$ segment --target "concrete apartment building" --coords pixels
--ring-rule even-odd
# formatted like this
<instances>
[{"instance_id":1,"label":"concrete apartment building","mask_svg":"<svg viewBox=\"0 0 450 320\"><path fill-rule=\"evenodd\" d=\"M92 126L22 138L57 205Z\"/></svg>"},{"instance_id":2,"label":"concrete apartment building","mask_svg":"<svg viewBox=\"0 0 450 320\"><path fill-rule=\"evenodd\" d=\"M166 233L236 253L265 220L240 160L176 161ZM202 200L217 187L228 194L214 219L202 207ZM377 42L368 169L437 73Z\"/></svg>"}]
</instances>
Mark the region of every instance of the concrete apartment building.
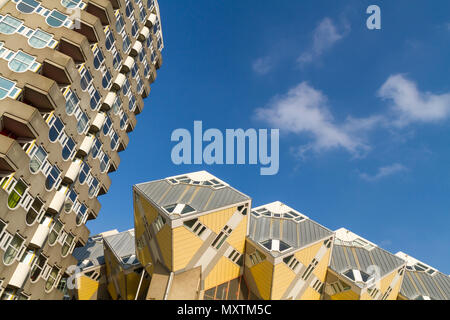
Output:
<instances>
[{"instance_id":1,"label":"concrete apartment building","mask_svg":"<svg viewBox=\"0 0 450 320\"><path fill-rule=\"evenodd\" d=\"M162 64L161 51L164 47L158 3L153 0L0 0L0 298L4 300L27 299L63 299L69 267L78 263L71 253L74 249L88 244L89 233L86 222L97 217L100 209L99 196L107 192L111 183L108 174L118 169L120 161L119 153L127 147L129 139L127 134L136 127L136 116L143 110L145 97L150 94L150 86L156 77L156 71Z\"/></svg>"}]
</instances>

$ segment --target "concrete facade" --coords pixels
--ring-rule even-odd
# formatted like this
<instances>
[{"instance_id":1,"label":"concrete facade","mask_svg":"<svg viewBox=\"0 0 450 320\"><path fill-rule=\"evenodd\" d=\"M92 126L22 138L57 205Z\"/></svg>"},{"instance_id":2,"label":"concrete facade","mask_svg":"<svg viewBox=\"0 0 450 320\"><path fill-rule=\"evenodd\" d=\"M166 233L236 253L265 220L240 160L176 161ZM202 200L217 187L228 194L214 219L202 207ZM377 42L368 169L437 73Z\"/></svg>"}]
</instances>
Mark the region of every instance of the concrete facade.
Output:
<instances>
[{"instance_id":1,"label":"concrete facade","mask_svg":"<svg viewBox=\"0 0 450 320\"><path fill-rule=\"evenodd\" d=\"M149 95L151 83L156 80L156 70L162 66L161 52L164 47L158 2L154 0L12 0L0 2L0 258L0 299L62 299L66 291L66 282L69 276L68 267L78 264L71 251L87 244L89 233L86 222L97 217L101 206L97 197L106 193L112 183L107 174L118 169L120 161L119 153L126 148L129 140L128 135L136 126L136 116L143 110L145 98Z\"/></svg>"}]
</instances>

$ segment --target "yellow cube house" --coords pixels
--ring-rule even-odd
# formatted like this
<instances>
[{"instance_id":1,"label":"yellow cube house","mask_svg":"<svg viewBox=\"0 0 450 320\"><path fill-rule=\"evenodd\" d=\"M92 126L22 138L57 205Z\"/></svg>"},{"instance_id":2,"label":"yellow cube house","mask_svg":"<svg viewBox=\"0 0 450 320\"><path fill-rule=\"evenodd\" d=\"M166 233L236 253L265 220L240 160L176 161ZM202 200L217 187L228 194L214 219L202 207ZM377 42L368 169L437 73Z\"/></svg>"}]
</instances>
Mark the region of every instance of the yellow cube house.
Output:
<instances>
[{"instance_id":1,"label":"yellow cube house","mask_svg":"<svg viewBox=\"0 0 450 320\"><path fill-rule=\"evenodd\" d=\"M241 257L244 253L248 214L252 199L205 171L201 171L135 185L133 189L134 199L134 213L137 256L142 265L152 277L147 299L200 299L204 291L240 277L243 272Z\"/></svg>"},{"instance_id":2,"label":"yellow cube house","mask_svg":"<svg viewBox=\"0 0 450 320\"><path fill-rule=\"evenodd\" d=\"M342 228L336 231L336 235L324 293L324 300L393 300L397 299L405 271L406 262L402 259L385 250L380 248L375 244L359 236L344 228Z\"/></svg>"},{"instance_id":3,"label":"yellow cube house","mask_svg":"<svg viewBox=\"0 0 450 320\"><path fill-rule=\"evenodd\" d=\"M297 211L280 202L275 202L252 209L249 224L249 233L246 244L245 263L245 279L250 290L261 299L270 300L290 299L295 300L319 300L321 295L331 254L334 233Z\"/></svg>"}]
</instances>

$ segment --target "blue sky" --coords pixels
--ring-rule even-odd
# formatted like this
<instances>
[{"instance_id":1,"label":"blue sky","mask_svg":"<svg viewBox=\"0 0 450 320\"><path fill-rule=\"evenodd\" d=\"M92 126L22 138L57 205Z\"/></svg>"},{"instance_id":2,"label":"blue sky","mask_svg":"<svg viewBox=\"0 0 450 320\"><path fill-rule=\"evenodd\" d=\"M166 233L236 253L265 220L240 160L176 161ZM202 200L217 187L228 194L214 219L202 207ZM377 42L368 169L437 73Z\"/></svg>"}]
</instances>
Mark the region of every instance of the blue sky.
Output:
<instances>
[{"instance_id":1,"label":"blue sky","mask_svg":"<svg viewBox=\"0 0 450 320\"><path fill-rule=\"evenodd\" d=\"M163 64L157 77L126 151L122 152L119 170L111 175L112 185L107 195L101 196L102 209L98 218L87 224L93 234L114 228L121 230L133 227L132 188L133 184L198 170L207 170L253 198L253 206L279 200L333 230L345 227L394 253L401 250L445 272L450 274L450 170L450 75L450 4L447 0L421 1L402 0L392 1L287 1L209 1L205 0L175 1L160 0L165 45ZM202 120L204 128L232 129L239 128L280 128L280 170L276 176L259 176L259 166L238 165L173 165L171 159L171 150L175 144L170 139L172 131L178 128L192 129L194 120ZM366 9L371 3L381 6L382 30L366 29Z\"/></svg>"}]
</instances>

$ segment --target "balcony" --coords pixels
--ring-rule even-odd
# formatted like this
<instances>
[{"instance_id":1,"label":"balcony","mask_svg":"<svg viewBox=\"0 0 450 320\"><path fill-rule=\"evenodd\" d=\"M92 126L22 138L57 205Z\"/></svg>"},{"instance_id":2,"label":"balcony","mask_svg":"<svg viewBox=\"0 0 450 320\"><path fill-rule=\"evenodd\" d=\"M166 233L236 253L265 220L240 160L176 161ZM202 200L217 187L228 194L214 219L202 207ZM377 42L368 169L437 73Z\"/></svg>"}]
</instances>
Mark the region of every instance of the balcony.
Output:
<instances>
[{"instance_id":1,"label":"balcony","mask_svg":"<svg viewBox=\"0 0 450 320\"><path fill-rule=\"evenodd\" d=\"M50 231L50 227L49 226L50 222L46 220L44 221L46 222L40 223L36 231L30 241L30 246L32 246L38 248L42 248L48 236Z\"/></svg>"},{"instance_id":2,"label":"balcony","mask_svg":"<svg viewBox=\"0 0 450 320\"><path fill-rule=\"evenodd\" d=\"M31 267L31 265L27 263L19 262L8 284L13 287L17 288L21 288L23 285L30 271Z\"/></svg>"}]
</instances>

